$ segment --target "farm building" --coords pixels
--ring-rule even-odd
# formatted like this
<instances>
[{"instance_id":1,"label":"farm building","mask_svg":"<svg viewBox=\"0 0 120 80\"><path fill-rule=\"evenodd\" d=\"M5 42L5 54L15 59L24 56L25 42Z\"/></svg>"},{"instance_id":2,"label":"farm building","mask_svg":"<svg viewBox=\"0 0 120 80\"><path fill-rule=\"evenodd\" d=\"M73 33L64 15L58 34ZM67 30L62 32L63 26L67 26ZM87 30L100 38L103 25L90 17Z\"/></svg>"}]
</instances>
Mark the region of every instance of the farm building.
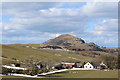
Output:
<instances>
[{"instance_id":1,"label":"farm building","mask_svg":"<svg viewBox=\"0 0 120 80\"><path fill-rule=\"evenodd\" d=\"M84 69L89 69L87 70L94 69L94 66L89 62L88 62L84 65Z\"/></svg>"},{"instance_id":2,"label":"farm building","mask_svg":"<svg viewBox=\"0 0 120 80\"><path fill-rule=\"evenodd\" d=\"M101 69L107 69L108 68L107 65L102 62L101 61L100 68Z\"/></svg>"},{"instance_id":3,"label":"farm building","mask_svg":"<svg viewBox=\"0 0 120 80\"><path fill-rule=\"evenodd\" d=\"M55 68L56 69L60 70L61 69L66 69L71 68L76 64L74 63L67 63L63 62L61 63L56 65Z\"/></svg>"}]
</instances>

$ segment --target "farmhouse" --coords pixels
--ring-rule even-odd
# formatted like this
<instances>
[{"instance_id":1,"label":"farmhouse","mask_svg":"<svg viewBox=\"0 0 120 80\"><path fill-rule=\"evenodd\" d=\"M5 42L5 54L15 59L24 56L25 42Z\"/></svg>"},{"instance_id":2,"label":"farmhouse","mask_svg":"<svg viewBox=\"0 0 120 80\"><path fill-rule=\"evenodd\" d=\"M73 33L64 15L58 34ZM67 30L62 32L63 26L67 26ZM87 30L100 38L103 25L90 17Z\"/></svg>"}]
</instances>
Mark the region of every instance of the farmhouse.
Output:
<instances>
[{"instance_id":1,"label":"farmhouse","mask_svg":"<svg viewBox=\"0 0 120 80\"><path fill-rule=\"evenodd\" d=\"M82 68L83 64L80 62L75 62L74 67L77 68Z\"/></svg>"},{"instance_id":2,"label":"farmhouse","mask_svg":"<svg viewBox=\"0 0 120 80\"><path fill-rule=\"evenodd\" d=\"M60 70L61 69L65 69L72 68L75 64L76 63L71 63L63 62L61 63L56 65L55 68L56 69Z\"/></svg>"},{"instance_id":3,"label":"farmhouse","mask_svg":"<svg viewBox=\"0 0 120 80\"><path fill-rule=\"evenodd\" d=\"M64 64L66 68L72 68L75 63L66 63L62 62L63 66Z\"/></svg>"},{"instance_id":4,"label":"farmhouse","mask_svg":"<svg viewBox=\"0 0 120 80\"><path fill-rule=\"evenodd\" d=\"M88 62L84 65L84 69L90 70L95 68L94 67L90 62Z\"/></svg>"},{"instance_id":5,"label":"farmhouse","mask_svg":"<svg viewBox=\"0 0 120 80\"><path fill-rule=\"evenodd\" d=\"M101 69L107 69L108 68L107 65L102 62L101 61L100 68Z\"/></svg>"}]
</instances>

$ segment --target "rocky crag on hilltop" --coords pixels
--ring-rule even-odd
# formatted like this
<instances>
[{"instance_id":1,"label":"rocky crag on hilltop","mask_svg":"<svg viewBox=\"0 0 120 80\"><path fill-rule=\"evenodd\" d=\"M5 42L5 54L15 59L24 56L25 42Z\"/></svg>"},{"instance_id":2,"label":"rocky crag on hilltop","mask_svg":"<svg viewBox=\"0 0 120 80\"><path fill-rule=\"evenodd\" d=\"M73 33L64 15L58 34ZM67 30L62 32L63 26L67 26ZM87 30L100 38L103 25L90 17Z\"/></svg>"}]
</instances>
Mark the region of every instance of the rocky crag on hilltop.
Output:
<instances>
[{"instance_id":1,"label":"rocky crag on hilltop","mask_svg":"<svg viewBox=\"0 0 120 80\"><path fill-rule=\"evenodd\" d=\"M51 46L55 46L61 48L59 47L63 48L76 51L100 51L112 53L115 53L119 51L117 48L111 49L105 47L101 47L97 45L94 43L86 43L83 39L79 38L76 37L68 34L63 34L53 39L51 39L43 43L44 46L49 46L47 45Z\"/></svg>"},{"instance_id":2,"label":"rocky crag on hilltop","mask_svg":"<svg viewBox=\"0 0 120 80\"><path fill-rule=\"evenodd\" d=\"M53 39L51 39L43 43L45 45L61 46L67 49L72 50L85 51L97 51L102 49L97 45L94 43L85 43L85 41L83 39L79 38L76 37L68 34L64 34L62 35L61 35Z\"/></svg>"}]
</instances>

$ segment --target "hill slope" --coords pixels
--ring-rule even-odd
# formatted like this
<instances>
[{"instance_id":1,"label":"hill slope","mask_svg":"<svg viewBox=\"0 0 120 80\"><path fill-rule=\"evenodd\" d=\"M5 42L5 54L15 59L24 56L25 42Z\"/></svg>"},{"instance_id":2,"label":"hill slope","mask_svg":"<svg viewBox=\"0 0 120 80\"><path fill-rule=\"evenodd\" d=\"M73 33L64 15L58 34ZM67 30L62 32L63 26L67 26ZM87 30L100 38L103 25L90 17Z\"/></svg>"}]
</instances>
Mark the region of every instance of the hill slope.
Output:
<instances>
[{"instance_id":1,"label":"hill slope","mask_svg":"<svg viewBox=\"0 0 120 80\"><path fill-rule=\"evenodd\" d=\"M42 61L47 59L49 60L53 60L57 62L63 61L67 61L67 60L71 62L80 61L90 61L94 59L92 57L84 56L76 54L69 54L72 52L65 51L51 50L38 49L28 48L23 47L23 45L21 44L15 44L13 45L3 45L2 48L2 56L4 59L2 60L9 60L7 61L16 59L22 61L23 61L29 57L30 56L34 56L36 59L41 60L42 60Z\"/></svg>"},{"instance_id":2,"label":"hill slope","mask_svg":"<svg viewBox=\"0 0 120 80\"><path fill-rule=\"evenodd\" d=\"M24 61L24 60L29 58L31 56L35 57L35 59L37 59L41 61L48 60L48 61L50 60L58 62L64 61L73 62L79 61L81 62L92 61L96 60L102 55L108 55L108 53L96 51L83 51L78 54L79 53L68 51L63 51L55 50L39 49L30 48L22 47L29 44L15 44L13 45L2 45L2 52L3 64L13 63L15 59L20 61ZM92 54L99 54L101 55L96 55L96 57L89 57L91 56L88 56ZM31 47L36 46L35 45L37 44L33 44L33 46L32 45L31 43Z\"/></svg>"},{"instance_id":3,"label":"hill slope","mask_svg":"<svg viewBox=\"0 0 120 80\"><path fill-rule=\"evenodd\" d=\"M44 44L48 45L52 45L63 46L68 49L76 49L80 51L85 50L89 51L88 50L92 51L90 50L94 51L98 51L102 50L99 46L93 43L85 43L85 41L83 39L79 38L76 37L68 34L64 34L62 35L61 35L53 39L51 39L43 43Z\"/></svg>"}]
</instances>

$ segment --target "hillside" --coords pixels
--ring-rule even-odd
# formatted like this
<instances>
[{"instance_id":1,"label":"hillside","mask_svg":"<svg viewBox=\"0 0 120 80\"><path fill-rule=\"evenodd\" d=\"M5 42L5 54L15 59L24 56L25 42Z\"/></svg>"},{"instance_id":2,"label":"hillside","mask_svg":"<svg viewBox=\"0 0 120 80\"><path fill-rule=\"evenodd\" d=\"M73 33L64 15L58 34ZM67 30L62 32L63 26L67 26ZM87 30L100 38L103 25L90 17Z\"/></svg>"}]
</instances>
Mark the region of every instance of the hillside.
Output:
<instances>
[{"instance_id":1,"label":"hillside","mask_svg":"<svg viewBox=\"0 0 120 80\"><path fill-rule=\"evenodd\" d=\"M1 57L3 61L3 64L7 64L12 63L18 61L18 62L21 61L19 62L26 60L24 59L28 59L31 55L32 57L33 55L34 59L42 61L46 60L50 61L51 60L57 62L67 61L68 62L74 62L78 61L82 62L91 61L96 61L103 55L112 55L108 53L113 53L115 52L117 48L112 48L100 47L94 43L85 43L85 41L83 39L79 38L76 37L71 35L65 34L63 35L61 35L53 39L47 41L42 44L16 44L6 45L2 45L2 57ZM55 49L51 49L51 47L55 48L59 48L60 50ZM43 49L44 47L45 45L45 49ZM42 48L40 47L43 46ZM47 45L47 49L46 47ZM49 50L48 48L49 46Z\"/></svg>"},{"instance_id":2,"label":"hillside","mask_svg":"<svg viewBox=\"0 0 120 80\"><path fill-rule=\"evenodd\" d=\"M62 34L64 35L61 35L57 37L54 39L49 40L43 43L46 44L56 45L69 46L73 46L76 45L74 46L80 45L84 43L85 43L85 41L79 38L77 38L71 35L67 34Z\"/></svg>"},{"instance_id":3,"label":"hillside","mask_svg":"<svg viewBox=\"0 0 120 80\"><path fill-rule=\"evenodd\" d=\"M92 61L100 57L98 54L95 58L89 56L81 55L84 54L84 53L88 55L89 53L90 55L90 53L86 51L82 52L82 54L73 54L74 52L65 51L53 50L41 49L37 49L22 47L26 45L24 44L25 45L21 44L15 44L13 45L2 45L2 52L3 64L7 64L15 61L16 60L23 61L28 58L30 57L28 56L34 56L36 60L37 59L42 61L47 60L49 60L47 61L52 60L58 62L65 61L74 62L78 61L82 62L87 61ZM109 53L107 53L96 51L92 52L91 53L107 54ZM34 47L34 44L33 45ZM31 46L32 48L32 45Z\"/></svg>"},{"instance_id":4,"label":"hillside","mask_svg":"<svg viewBox=\"0 0 120 80\"><path fill-rule=\"evenodd\" d=\"M62 35L61 35L53 39L47 40L49 41L44 42L42 46L45 45L43 46L49 45L58 46L62 46L62 47L70 50L79 51L99 51L111 53L117 53L119 50L116 48L111 48L101 47L97 45L94 43L86 43L83 39L79 38L76 37L68 34L64 34Z\"/></svg>"},{"instance_id":5,"label":"hillside","mask_svg":"<svg viewBox=\"0 0 120 80\"><path fill-rule=\"evenodd\" d=\"M33 56L37 59L42 60L48 59L49 60L54 60L58 62L61 60L68 60L69 58L67 57L73 57L77 59L80 59L81 61L84 60L89 60L93 59L89 57L85 57L81 55L71 54L68 53L70 52L63 51L49 50L38 49L28 48L23 47L23 45L22 44L19 44L15 45L3 45L2 48L2 53L3 61L9 59L7 60L12 60L16 59L22 61L23 61L29 57L29 56ZM72 61L77 61L79 60L75 60L69 59Z\"/></svg>"},{"instance_id":6,"label":"hillside","mask_svg":"<svg viewBox=\"0 0 120 80\"><path fill-rule=\"evenodd\" d=\"M94 43L85 43L85 41L83 39L79 38L76 37L68 34L65 34L61 35L53 39L51 39L43 43L43 44L48 45L52 45L63 46L68 49L72 50L85 51L85 50L88 51L100 51L101 49L99 46Z\"/></svg>"}]
</instances>

